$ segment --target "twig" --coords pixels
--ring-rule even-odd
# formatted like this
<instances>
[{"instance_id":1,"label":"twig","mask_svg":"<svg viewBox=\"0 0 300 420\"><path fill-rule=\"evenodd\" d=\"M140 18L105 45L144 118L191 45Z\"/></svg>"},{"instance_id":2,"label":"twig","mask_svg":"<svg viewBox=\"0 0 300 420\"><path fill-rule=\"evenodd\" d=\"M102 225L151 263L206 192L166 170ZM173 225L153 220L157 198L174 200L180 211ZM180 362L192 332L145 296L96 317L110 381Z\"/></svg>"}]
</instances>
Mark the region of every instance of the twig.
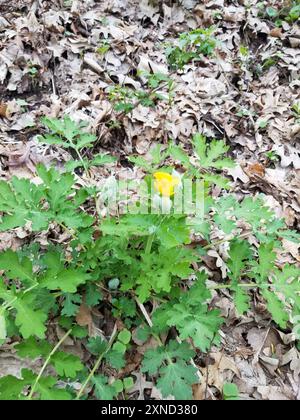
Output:
<instances>
[{"instance_id":1,"label":"twig","mask_svg":"<svg viewBox=\"0 0 300 420\"><path fill-rule=\"evenodd\" d=\"M135 297L135 300L141 311L147 323L150 327L151 328L153 327L153 323L144 305L139 301L137 297Z\"/></svg>"}]
</instances>

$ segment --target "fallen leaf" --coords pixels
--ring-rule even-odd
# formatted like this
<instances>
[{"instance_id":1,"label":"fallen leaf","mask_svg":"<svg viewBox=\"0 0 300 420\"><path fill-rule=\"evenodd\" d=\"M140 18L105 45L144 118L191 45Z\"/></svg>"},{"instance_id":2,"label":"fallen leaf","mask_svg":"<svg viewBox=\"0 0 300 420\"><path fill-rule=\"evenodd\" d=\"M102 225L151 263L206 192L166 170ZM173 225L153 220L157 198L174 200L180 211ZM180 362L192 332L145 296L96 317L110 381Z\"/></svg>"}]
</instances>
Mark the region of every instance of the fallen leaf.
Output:
<instances>
[{"instance_id":1,"label":"fallen leaf","mask_svg":"<svg viewBox=\"0 0 300 420\"><path fill-rule=\"evenodd\" d=\"M7 118L8 117L7 112L8 108L6 104L4 102L0 102L0 117L5 118Z\"/></svg>"},{"instance_id":2,"label":"fallen leaf","mask_svg":"<svg viewBox=\"0 0 300 420\"><path fill-rule=\"evenodd\" d=\"M253 176L264 177L265 173L265 168L262 164L258 163L253 163L255 164L249 164L247 167L247 171L248 175Z\"/></svg>"},{"instance_id":3,"label":"fallen leaf","mask_svg":"<svg viewBox=\"0 0 300 420\"><path fill-rule=\"evenodd\" d=\"M83 304L81 304L78 312L76 316L76 320L77 324L83 327L86 326L90 329L93 323L92 317L90 309L87 305Z\"/></svg>"}]
</instances>

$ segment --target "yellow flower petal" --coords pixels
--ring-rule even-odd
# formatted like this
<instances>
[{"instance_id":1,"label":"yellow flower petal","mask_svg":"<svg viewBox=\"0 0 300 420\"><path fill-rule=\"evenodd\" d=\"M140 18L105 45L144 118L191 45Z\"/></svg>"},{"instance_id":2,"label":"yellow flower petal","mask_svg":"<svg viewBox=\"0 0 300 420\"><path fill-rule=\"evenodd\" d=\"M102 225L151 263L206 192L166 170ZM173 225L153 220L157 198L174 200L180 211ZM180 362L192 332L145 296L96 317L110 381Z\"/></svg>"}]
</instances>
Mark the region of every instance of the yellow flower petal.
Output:
<instances>
[{"instance_id":1,"label":"yellow flower petal","mask_svg":"<svg viewBox=\"0 0 300 420\"><path fill-rule=\"evenodd\" d=\"M157 172L153 174L155 179L154 185L156 189L162 196L166 197L170 197L174 195L174 188L180 184L180 179L177 177L164 172Z\"/></svg>"}]
</instances>

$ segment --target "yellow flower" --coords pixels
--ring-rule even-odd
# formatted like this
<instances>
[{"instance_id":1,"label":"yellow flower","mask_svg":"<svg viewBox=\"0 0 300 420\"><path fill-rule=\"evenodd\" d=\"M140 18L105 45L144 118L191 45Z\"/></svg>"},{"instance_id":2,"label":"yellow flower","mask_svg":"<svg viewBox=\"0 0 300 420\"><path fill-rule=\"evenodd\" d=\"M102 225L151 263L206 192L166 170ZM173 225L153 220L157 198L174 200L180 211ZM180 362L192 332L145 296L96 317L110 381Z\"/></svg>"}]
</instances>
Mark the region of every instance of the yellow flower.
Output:
<instances>
[{"instance_id":1,"label":"yellow flower","mask_svg":"<svg viewBox=\"0 0 300 420\"><path fill-rule=\"evenodd\" d=\"M166 197L170 197L174 195L174 188L180 184L180 178L177 176L171 175L167 173L161 172L155 172L154 175L155 180L154 184L155 188L162 196Z\"/></svg>"}]
</instances>

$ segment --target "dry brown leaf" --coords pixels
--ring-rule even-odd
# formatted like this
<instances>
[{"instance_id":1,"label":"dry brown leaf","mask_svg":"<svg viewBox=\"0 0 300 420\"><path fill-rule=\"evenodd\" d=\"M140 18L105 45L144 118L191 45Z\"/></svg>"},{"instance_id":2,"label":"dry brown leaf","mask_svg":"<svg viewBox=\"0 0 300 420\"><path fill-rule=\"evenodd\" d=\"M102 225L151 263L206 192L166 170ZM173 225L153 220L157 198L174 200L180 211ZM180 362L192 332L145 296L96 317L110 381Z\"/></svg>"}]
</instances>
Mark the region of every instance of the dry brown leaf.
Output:
<instances>
[{"instance_id":1,"label":"dry brown leaf","mask_svg":"<svg viewBox=\"0 0 300 420\"><path fill-rule=\"evenodd\" d=\"M274 386L268 385L270 386L260 386L257 388L257 392L261 395L263 400L291 400L295 399L293 394L286 386L282 387L278 386Z\"/></svg>"},{"instance_id":2,"label":"dry brown leaf","mask_svg":"<svg viewBox=\"0 0 300 420\"><path fill-rule=\"evenodd\" d=\"M222 391L223 386L227 379L225 371L230 371L232 377L234 373L238 377L241 375L236 365L235 361L227 356L221 352L214 353L210 353L210 356L214 359L215 363L205 368L199 368L204 378L208 378L207 383L212 386L214 386L220 391Z\"/></svg>"},{"instance_id":3,"label":"dry brown leaf","mask_svg":"<svg viewBox=\"0 0 300 420\"><path fill-rule=\"evenodd\" d=\"M264 177L265 173L265 168L262 164L258 163L253 163L255 164L249 164L247 167L247 172L249 176L253 176Z\"/></svg>"},{"instance_id":4,"label":"dry brown leaf","mask_svg":"<svg viewBox=\"0 0 300 420\"><path fill-rule=\"evenodd\" d=\"M275 28L270 31L270 36L273 37L278 38L282 38L283 36L282 29L278 27Z\"/></svg>"},{"instance_id":5,"label":"dry brown leaf","mask_svg":"<svg viewBox=\"0 0 300 420\"><path fill-rule=\"evenodd\" d=\"M5 102L0 102L0 117L5 118L9 117L8 116L8 112L7 114L8 108L7 104L3 103Z\"/></svg>"},{"instance_id":6,"label":"dry brown leaf","mask_svg":"<svg viewBox=\"0 0 300 420\"><path fill-rule=\"evenodd\" d=\"M86 326L90 329L93 323L91 311L89 307L83 303L84 304L81 304L78 312L76 316L76 320L77 324L83 327Z\"/></svg>"}]
</instances>

